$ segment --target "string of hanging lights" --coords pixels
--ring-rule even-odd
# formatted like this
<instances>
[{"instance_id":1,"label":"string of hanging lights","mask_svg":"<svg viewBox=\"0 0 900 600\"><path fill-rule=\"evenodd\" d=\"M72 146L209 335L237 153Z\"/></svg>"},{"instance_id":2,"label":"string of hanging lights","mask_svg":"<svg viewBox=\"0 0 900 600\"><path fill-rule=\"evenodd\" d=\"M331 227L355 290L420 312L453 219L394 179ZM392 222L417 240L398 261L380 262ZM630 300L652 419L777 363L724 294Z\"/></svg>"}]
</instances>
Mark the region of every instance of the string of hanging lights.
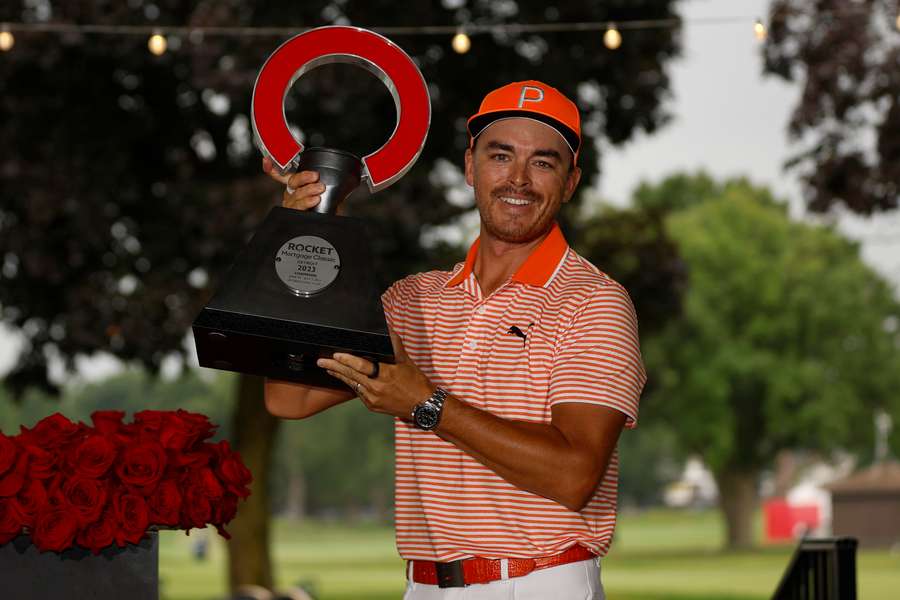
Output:
<instances>
[{"instance_id":1,"label":"string of hanging lights","mask_svg":"<svg viewBox=\"0 0 900 600\"><path fill-rule=\"evenodd\" d=\"M742 23L752 23L752 32L759 42L765 41L768 33L766 25L762 19L743 16L723 16L692 19L688 21L676 18L593 22L478 24L427 26L398 26L370 27L373 31L389 36L415 35L450 36L450 47L458 54L466 54L472 47L472 37L483 34L504 33L602 32L602 42L607 49L615 50L621 47L625 40L623 32L666 28L673 29L688 25L716 25ZM244 37L257 36L286 37L295 35L307 29L294 27L207 27L81 24L61 23L2 23L0 27L0 51L11 51L15 44L14 33L77 33L89 35L131 35L148 36L148 50L153 54L159 56L165 53L170 46L167 39L172 36L221 36ZM900 31L900 13L895 24Z\"/></svg>"}]
</instances>

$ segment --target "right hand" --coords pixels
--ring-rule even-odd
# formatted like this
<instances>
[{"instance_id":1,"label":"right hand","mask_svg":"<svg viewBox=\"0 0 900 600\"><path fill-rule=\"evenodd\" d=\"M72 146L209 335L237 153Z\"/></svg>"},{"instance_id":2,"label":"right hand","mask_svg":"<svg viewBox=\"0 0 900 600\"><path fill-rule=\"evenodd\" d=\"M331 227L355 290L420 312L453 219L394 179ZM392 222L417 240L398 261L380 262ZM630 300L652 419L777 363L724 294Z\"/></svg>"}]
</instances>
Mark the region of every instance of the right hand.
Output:
<instances>
[{"instance_id":1,"label":"right hand","mask_svg":"<svg viewBox=\"0 0 900 600\"><path fill-rule=\"evenodd\" d=\"M267 157L263 157L262 162L262 170L272 178L285 186L283 193L282 206L298 210L309 210L315 207L321 201L321 195L325 190L325 185L319 182L319 174L315 171L301 171L296 173L281 175L275 167L274 163ZM292 195L287 192L286 186L296 189Z\"/></svg>"}]
</instances>

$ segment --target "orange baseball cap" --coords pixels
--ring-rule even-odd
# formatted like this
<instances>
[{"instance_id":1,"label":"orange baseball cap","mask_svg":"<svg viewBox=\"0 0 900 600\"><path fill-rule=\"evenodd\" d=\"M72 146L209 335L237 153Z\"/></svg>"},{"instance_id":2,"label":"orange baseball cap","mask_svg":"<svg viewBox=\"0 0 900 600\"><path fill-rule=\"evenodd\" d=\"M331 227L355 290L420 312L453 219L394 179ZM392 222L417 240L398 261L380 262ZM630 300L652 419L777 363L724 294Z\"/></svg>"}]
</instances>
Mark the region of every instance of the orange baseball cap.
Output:
<instances>
[{"instance_id":1,"label":"orange baseball cap","mask_svg":"<svg viewBox=\"0 0 900 600\"><path fill-rule=\"evenodd\" d=\"M561 135L572 152L576 163L581 143L580 116L576 104L555 88L536 80L529 80L511 83L492 91L486 95L481 104L478 113L468 119L467 128L470 135L470 148L474 145L475 139L490 125L499 120L510 118L529 118L545 124L553 128Z\"/></svg>"}]
</instances>

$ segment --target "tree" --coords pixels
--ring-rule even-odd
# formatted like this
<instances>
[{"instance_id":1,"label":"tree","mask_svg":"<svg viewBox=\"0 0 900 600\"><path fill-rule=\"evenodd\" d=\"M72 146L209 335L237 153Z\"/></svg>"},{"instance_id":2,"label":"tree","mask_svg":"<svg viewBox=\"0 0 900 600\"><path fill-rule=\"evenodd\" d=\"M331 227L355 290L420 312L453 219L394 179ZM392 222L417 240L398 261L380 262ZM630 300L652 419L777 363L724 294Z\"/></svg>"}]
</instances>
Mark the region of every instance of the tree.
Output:
<instances>
[{"instance_id":1,"label":"tree","mask_svg":"<svg viewBox=\"0 0 900 600\"><path fill-rule=\"evenodd\" d=\"M191 26L193 34L169 37L170 50L158 57L149 54L143 37L18 32L15 48L0 58L0 144L9 151L0 155L0 301L3 322L22 333L26 342L18 363L3 382L18 395L28 387L52 388L46 365L55 356L70 370L76 357L104 350L156 372L168 354L186 355L184 335L233 258L281 192L260 172L259 153L253 148L248 118L252 85L262 63L283 39L204 34L201 28L221 26L295 26L297 30L334 23L400 26L667 19L674 17L674 0L592 3L567 0L553 4L519 1L465 3L460 1L348 3L344 0L250 3L150 1L84 3L68 0L54 3L10 2L0 5L0 21ZM597 32L522 33L501 31L477 36L469 54L450 53L446 39L413 35L395 40L417 60L431 89L433 113L429 139L413 171L371 202L363 192L349 203L349 212L369 219L379 233L373 255L386 283L412 271L447 265L460 256L460 249L422 245L422 231L447 223L473 206L471 199L447 202L447 191L462 184L458 168L467 140L463 123L486 91L513 80L544 79L578 98L583 114L585 140L581 160L587 182L596 171L598 138L621 144L639 130L651 133L667 119L664 101L670 90L666 67L679 50L677 29L631 33L614 54L604 50ZM394 104L380 82L347 65L328 65L298 80L285 106L306 142L365 152L380 146L394 124ZM258 379L242 378L236 383L232 438L254 475L253 495L240 507L230 551L230 583L272 584L267 543L269 465L278 422L264 411Z\"/></svg>"},{"instance_id":2,"label":"tree","mask_svg":"<svg viewBox=\"0 0 900 600\"><path fill-rule=\"evenodd\" d=\"M844 0L776 0L771 4L768 40L764 48L765 71L787 80L802 82L802 93L789 124L790 137L802 143L802 148L789 164L799 171L805 187L807 205L814 211L824 211L839 204L855 212L865 214L897 208L900 197L900 71L895 67L900 61L900 46L896 42L897 4L895 0L859 0L851 3Z\"/></svg>"},{"instance_id":3,"label":"tree","mask_svg":"<svg viewBox=\"0 0 900 600\"><path fill-rule=\"evenodd\" d=\"M721 193L721 187L706 174L700 173L694 176L673 175L655 187L643 182L635 191L631 206L622 209L602 204L595 214L578 227L578 251L591 262L624 286L632 298L639 321L642 335L653 334L680 313L682 296L686 282L684 265L675 243L666 232L665 221L672 212L685 208ZM652 385L652 376L647 384Z\"/></svg>"},{"instance_id":4,"label":"tree","mask_svg":"<svg viewBox=\"0 0 900 600\"><path fill-rule=\"evenodd\" d=\"M822 451L872 447L872 413L881 408L898 415L895 394L900 380L900 337L896 328L900 309L887 284L860 261L858 248L830 229L794 222L768 192L737 179L721 187L722 193L670 214L665 225L687 267L688 283L681 316L668 323L657 336L644 339L644 359L658 379L646 400L647 409L672 422L687 450L702 455L714 473L720 492L720 504L727 526L729 548L745 547L752 543L752 524L759 474L782 448L805 448ZM702 199L709 182L698 177L696 198Z\"/></svg>"}]
</instances>

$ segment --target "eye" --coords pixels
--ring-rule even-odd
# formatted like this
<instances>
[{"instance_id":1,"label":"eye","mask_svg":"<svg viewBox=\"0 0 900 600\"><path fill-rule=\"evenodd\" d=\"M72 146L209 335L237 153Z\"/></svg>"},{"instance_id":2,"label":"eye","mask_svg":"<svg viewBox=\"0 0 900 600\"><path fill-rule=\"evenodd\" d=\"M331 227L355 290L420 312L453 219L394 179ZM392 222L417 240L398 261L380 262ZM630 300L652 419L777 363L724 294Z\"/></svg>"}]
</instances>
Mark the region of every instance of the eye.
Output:
<instances>
[{"instance_id":1,"label":"eye","mask_svg":"<svg viewBox=\"0 0 900 600\"><path fill-rule=\"evenodd\" d=\"M536 166L542 169L553 169L554 165L551 163L547 161L543 160L538 160L534 162Z\"/></svg>"},{"instance_id":2,"label":"eye","mask_svg":"<svg viewBox=\"0 0 900 600\"><path fill-rule=\"evenodd\" d=\"M502 162L509 160L509 156L506 154L501 153L498 153L490 155L490 159Z\"/></svg>"}]
</instances>

